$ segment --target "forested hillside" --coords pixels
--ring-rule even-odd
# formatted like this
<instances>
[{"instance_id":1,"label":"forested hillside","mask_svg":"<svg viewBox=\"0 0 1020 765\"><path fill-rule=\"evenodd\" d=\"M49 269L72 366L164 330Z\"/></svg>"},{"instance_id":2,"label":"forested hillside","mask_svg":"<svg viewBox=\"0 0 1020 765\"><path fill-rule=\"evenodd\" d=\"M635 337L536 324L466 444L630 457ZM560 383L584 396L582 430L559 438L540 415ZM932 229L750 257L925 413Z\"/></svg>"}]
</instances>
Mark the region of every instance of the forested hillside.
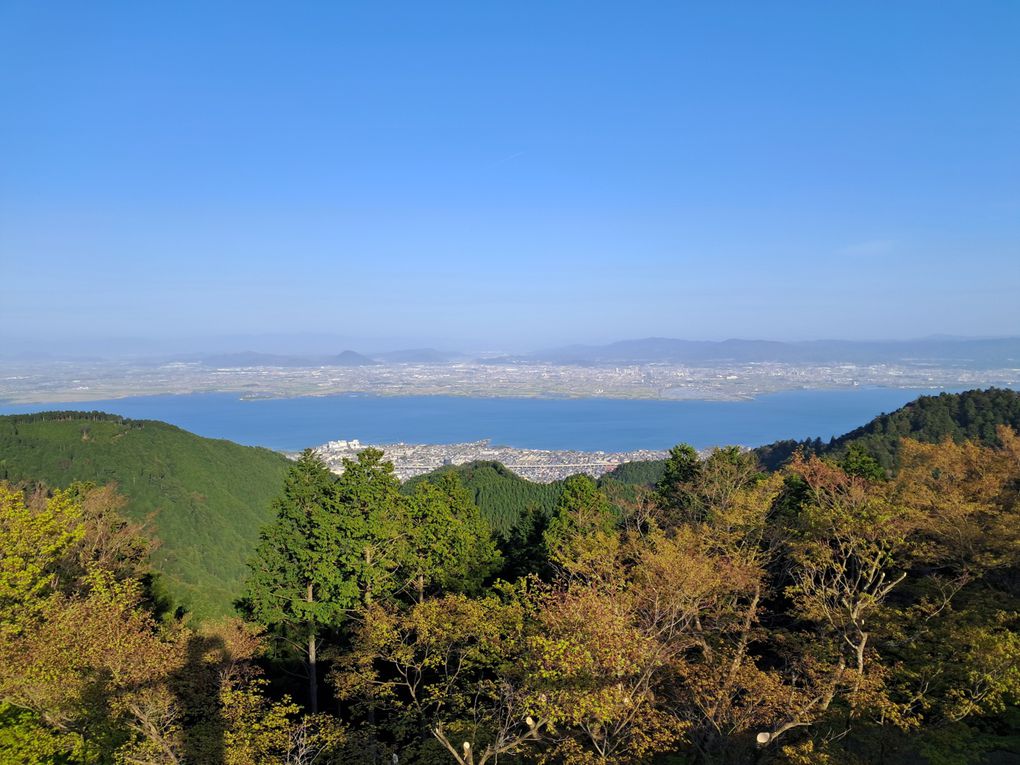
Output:
<instances>
[{"instance_id":1,"label":"forested hillside","mask_svg":"<svg viewBox=\"0 0 1020 765\"><path fill-rule=\"evenodd\" d=\"M561 490L562 482L545 484L529 481L517 475L498 462L477 461L462 465L445 467L432 473L409 480L404 486L404 491L409 493L423 480L433 481L448 473L456 474L464 486L470 493L494 532L502 535L517 527L523 514L532 508L547 517L552 513Z\"/></svg>"},{"instance_id":2,"label":"forested hillside","mask_svg":"<svg viewBox=\"0 0 1020 765\"><path fill-rule=\"evenodd\" d=\"M925 443L938 443L947 438L959 442L973 440L989 446L997 444L996 428L1002 424L1020 430L1020 392L1008 389L989 388L953 394L945 393L935 396L923 396L891 413L880 415L868 423L830 441L818 439L782 440L753 449L764 468L775 471L800 451L810 455L842 457L853 444L878 461L883 468L894 469L898 464L899 445L902 438L908 438ZM652 486L661 479L665 460L627 463L606 475L622 483ZM677 434L678 440L682 440L683 434Z\"/></svg>"},{"instance_id":3,"label":"forested hillside","mask_svg":"<svg viewBox=\"0 0 1020 765\"><path fill-rule=\"evenodd\" d=\"M0 478L15 482L39 482L56 489L78 481L115 484L128 501L124 513L136 521L151 519L151 530L161 543L153 553L153 564L160 576L160 585L173 602L187 607L199 618L229 615L246 572L245 563L255 546L259 527L271 516L270 504L281 484L290 461L271 450L243 446L227 441L206 439L162 422L129 420L103 413L50 412L0 417Z\"/></svg>"},{"instance_id":4,"label":"forested hillside","mask_svg":"<svg viewBox=\"0 0 1020 765\"><path fill-rule=\"evenodd\" d=\"M665 466L665 460L642 460L622 464L606 474L602 479L612 479L624 484L653 486L662 478Z\"/></svg>"},{"instance_id":5,"label":"forested hillside","mask_svg":"<svg viewBox=\"0 0 1020 765\"><path fill-rule=\"evenodd\" d=\"M135 521L152 517L152 530L161 542L153 557L166 592L173 601L189 608L200 618L229 614L260 526L270 514L269 504L287 468L287 460L275 452L199 437L161 422L128 420L103 413L53 412L40 414L0 417L0 478L16 482L37 481L58 488L83 479L101 484L116 483L129 502L126 512ZM928 444L949 438L995 445L998 424L1020 429L1020 393L1011 390L991 389L921 398L831 441L782 441L754 450L764 467L775 470L801 448L810 455L841 457L855 443L887 469L897 464L900 438L909 437ZM459 477L496 535L509 540L538 518L550 518L564 484L540 484L523 479L496 462L478 462L443 469L408 482L404 490L410 493L418 483L452 471ZM626 486L653 486L663 477L664 461L645 461L622 465L598 482L616 504L636 497Z\"/></svg>"},{"instance_id":6,"label":"forested hillside","mask_svg":"<svg viewBox=\"0 0 1020 765\"><path fill-rule=\"evenodd\" d=\"M815 455L839 457L845 454L851 445L856 445L887 469L894 469L898 466L901 439L908 438L926 443L938 443L948 438L958 443L971 440L990 446L998 444L997 427L1003 425L1020 430L1020 392L1008 389L991 388L984 390L973 390L955 394L945 393L935 396L922 396L891 413L883 414L864 425L828 442L818 440L782 441L758 448L756 452L764 467L774 469L788 460L799 449Z\"/></svg>"},{"instance_id":7,"label":"forested hillside","mask_svg":"<svg viewBox=\"0 0 1020 765\"><path fill-rule=\"evenodd\" d=\"M1020 437L1003 426L997 445L902 442L900 468L892 479L869 472L864 458L832 462L798 456L780 472L762 472L753 453L732 446L702 456L688 446L674 448L655 493L609 479L602 488L585 475L564 479L550 516L507 545L495 538L453 469L401 489L393 467L377 449L364 449L338 477L310 449L290 465L259 536L238 601L244 618L200 625L154 611L144 596L144 538L117 519L118 503L110 490L79 484L46 497L0 482L0 764L25 765L379 765L510 765L990 765L1020 758L1020 502ZM642 501L614 503L606 490L634 489Z\"/></svg>"}]
</instances>

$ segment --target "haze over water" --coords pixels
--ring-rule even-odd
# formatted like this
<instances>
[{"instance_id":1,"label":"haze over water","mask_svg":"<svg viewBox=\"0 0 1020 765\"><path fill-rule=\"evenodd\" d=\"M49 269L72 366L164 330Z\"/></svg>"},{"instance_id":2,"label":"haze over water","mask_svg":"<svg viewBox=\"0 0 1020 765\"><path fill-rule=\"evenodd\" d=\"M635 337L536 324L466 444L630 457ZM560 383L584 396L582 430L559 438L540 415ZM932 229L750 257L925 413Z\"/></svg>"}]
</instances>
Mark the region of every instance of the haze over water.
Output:
<instances>
[{"instance_id":1,"label":"haze over water","mask_svg":"<svg viewBox=\"0 0 1020 765\"><path fill-rule=\"evenodd\" d=\"M242 400L235 394L200 394L138 397L70 404L0 405L0 414L58 409L99 410L131 418L162 420L207 437L228 439L245 444L294 451L338 439L358 439L365 443L450 443L488 439L496 444L523 448L619 451L666 448L683 441L699 448L731 444L755 446L786 438L831 437L845 433L924 394L939 394L938 390L869 388L846 390L806 390L777 393L739 401L673 401L597 399L476 398L436 396L387 397L358 395Z\"/></svg>"}]
</instances>

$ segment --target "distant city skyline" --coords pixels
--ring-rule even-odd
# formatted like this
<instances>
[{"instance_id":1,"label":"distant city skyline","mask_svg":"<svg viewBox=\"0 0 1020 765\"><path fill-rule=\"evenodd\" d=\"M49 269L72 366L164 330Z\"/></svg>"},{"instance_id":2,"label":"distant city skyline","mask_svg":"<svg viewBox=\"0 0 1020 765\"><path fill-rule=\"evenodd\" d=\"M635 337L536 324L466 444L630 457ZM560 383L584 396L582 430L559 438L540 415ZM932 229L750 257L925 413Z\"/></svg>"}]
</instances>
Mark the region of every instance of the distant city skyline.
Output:
<instances>
[{"instance_id":1,"label":"distant city skyline","mask_svg":"<svg viewBox=\"0 0 1020 765\"><path fill-rule=\"evenodd\" d=\"M0 333L9 347L81 350L121 337L162 347L193 339L191 350L287 350L284 346L216 345L224 337L336 335L349 340L331 350L380 351L419 346L472 351L516 351L653 336L699 339L906 339L933 335L1020 336L1020 4L991 2L638 4L332 4L48 4L9 2L0 7L0 145L0 259L4 274Z\"/></svg>"}]
</instances>

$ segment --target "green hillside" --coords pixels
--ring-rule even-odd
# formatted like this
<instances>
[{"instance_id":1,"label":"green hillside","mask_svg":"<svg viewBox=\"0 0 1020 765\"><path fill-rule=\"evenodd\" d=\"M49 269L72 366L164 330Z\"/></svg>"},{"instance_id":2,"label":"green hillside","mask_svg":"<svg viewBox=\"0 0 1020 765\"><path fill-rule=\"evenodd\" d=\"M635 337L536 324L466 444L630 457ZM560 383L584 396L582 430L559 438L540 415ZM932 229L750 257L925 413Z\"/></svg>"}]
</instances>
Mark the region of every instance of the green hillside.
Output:
<instances>
[{"instance_id":1,"label":"green hillside","mask_svg":"<svg viewBox=\"0 0 1020 765\"><path fill-rule=\"evenodd\" d=\"M490 526L496 533L503 534L516 527L522 513L533 506L548 516L552 514L562 487L561 481L548 484L531 482L517 475L498 462L486 461L476 461L462 465L446 467L425 475L410 479L404 486L405 491L411 491L416 483L452 471L456 472L464 485L469 490Z\"/></svg>"},{"instance_id":2,"label":"green hillside","mask_svg":"<svg viewBox=\"0 0 1020 765\"><path fill-rule=\"evenodd\" d=\"M880 415L864 425L828 442L818 439L782 440L754 449L765 469L776 470L785 463L799 450L822 456L841 457L852 444L857 444L888 470L896 467L900 439L907 437L924 442L937 443L948 437L956 441L974 440L990 447L997 444L996 427L1004 424L1020 431L1020 392L1008 389L989 388L953 394L945 393L934 396L923 396L891 413ZM661 477L665 462L653 460L627 463L605 475L623 484L654 485Z\"/></svg>"},{"instance_id":3,"label":"green hillside","mask_svg":"<svg viewBox=\"0 0 1020 765\"><path fill-rule=\"evenodd\" d=\"M259 527L271 517L270 502L280 489L289 460L274 451L203 438L162 422L130 420L102 413L52 412L0 417L0 478L16 482L39 481L53 487L63 487L75 481L115 482L130 502L124 512L137 521L153 516L153 533L161 542L152 559L168 597L192 610L197 618L213 618L230 613L246 570L245 564L256 542Z\"/></svg>"},{"instance_id":4,"label":"green hillside","mask_svg":"<svg viewBox=\"0 0 1020 765\"><path fill-rule=\"evenodd\" d=\"M641 460L621 464L603 476L603 480L611 479L623 484L634 485L644 485L651 486L659 482L663 475L665 464L665 460Z\"/></svg>"},{"instance_id":5,"label":"green hillside","mask_svg":"<svg viewBox=\"0 0 1020 765\"><path fill-rule=\"evenodd\" d=\"M930 443L937 443L949 438L955 441L973 440L989 446L997 445L996 428L1003 424L1020 431L1020 392L1008 389L991 388L983 390L973 390L955 394L945 393L935 396L923 396L891 413L880 415L864 425L826 443L819 440L779 441L756 450L763 465L772 470L785 462L799 449L822 456L842 456L852 444L859 445L885 468L894 470L897 465L899 444L904 437Z\"/></svg>"},{"instance_id":6,"label":"green hillside","mask_svg":"<svg viewBox=\"0 0 1020 765\"><path fill-rule=\"evenodd\" d=\"M521 477L499 462L476 461L461 465L444 467L430 473L410 479L404 484L403 491L410 493L418 482L432 479L449 471L456 472L464 486L468 488L490 526L498 536L504 537L519 526L522 515L533 508L548 518L553 514L563 487L563 481L537 483ZM623 465L599 479L598 483L613 504L638 501L642 486L647 482L655 483L661 473L661 462L637 462Z\"/></svg>"}]
</instances>

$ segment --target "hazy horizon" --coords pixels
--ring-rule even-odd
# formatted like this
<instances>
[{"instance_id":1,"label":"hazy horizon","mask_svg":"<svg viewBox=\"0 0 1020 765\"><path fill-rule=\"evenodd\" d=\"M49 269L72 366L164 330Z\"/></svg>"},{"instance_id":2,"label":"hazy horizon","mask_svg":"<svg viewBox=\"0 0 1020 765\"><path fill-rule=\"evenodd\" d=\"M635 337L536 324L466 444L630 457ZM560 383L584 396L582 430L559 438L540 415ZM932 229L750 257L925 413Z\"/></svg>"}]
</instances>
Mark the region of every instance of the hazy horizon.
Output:
<instances>
[{"instance_id":1,"label":"hazy horizon","mask_svg":"<svg viewBox=\"0 0 1020 765\"><path fill-rule=\"evenodd\" d=\"M795 344L804 343L833 343L890 344L932 341L966 342L1017 339L1017 335L958 335L936 334L914 337L796 337L792 338L747 336L737 337L682 337L657 334L555 343L537 341L503 346L481 343L475 344L424 338L360 338L310 333L269 333L265 334L182 337L140 337L23 339L0 336L0 358L38 358L71 359L79 357L139 359L251 353L297 357L336 354L347 350L368 355L408 350L436 350L440 352L473 356L538 353L572 347L597 347L642 340L672 340L684 342L722 343L728 341Z\"/></svg>"}]
</instances>

